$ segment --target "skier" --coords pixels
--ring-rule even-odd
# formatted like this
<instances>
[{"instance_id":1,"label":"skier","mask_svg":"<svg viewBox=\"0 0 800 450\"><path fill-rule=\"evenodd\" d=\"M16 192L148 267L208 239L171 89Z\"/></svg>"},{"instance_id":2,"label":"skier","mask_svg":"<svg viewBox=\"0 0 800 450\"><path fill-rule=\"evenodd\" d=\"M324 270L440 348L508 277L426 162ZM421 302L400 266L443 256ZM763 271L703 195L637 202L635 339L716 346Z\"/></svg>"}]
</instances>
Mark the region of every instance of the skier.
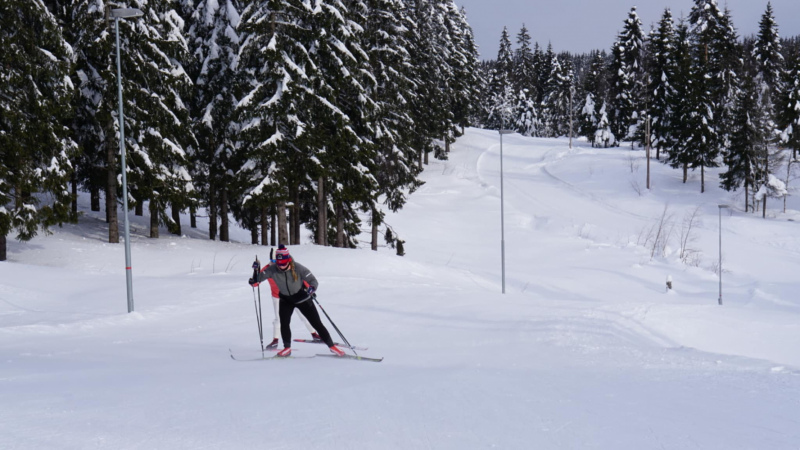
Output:
<instances>
[{"instance_id":1,"label":"skier","mask_svg":"<svg viewBox=\"0 0 800 450\"><path fill-rule=\"evenodd\" d=\"M288 250L284 245L280 245L276 253L276 264L267 266L254 278L248 280L249 284L254 287L264 280L268 279L271 285L277 286L279 298L278 314L280 319L280 332L284 347L277 355L281 357L287 357L291 355L291 337L290 320L296 307L317 331L322 341L326 343L331 351L338 356L345 356L344 352L336 346L322 322L316 308L311 300L312 295L318 287L318 282L309 269L293 260Z\"/></svg>"},{"instance_id":2,"label":"skier","mask_svg":"<svg viewBox=\"0 0 800 450\"><path fill-rule=\"evenodd\" d=\"M279 290L277 285L274 280L270 278L268 281L271 289L274 311L275 313L273 323L273 340L264 348L269 349L276 349L278 344L278 339L281 335L280 329L281 330L279 314ZM301 313L300 317L306 327L311 334L313 342L323 342L319 335L304 316ZM253 266L255 270L264 271L271 265L269 263L261 269L259 261L255 261ZM258 286L258 282L254 286Z\"/></svg>"}]
</instances>

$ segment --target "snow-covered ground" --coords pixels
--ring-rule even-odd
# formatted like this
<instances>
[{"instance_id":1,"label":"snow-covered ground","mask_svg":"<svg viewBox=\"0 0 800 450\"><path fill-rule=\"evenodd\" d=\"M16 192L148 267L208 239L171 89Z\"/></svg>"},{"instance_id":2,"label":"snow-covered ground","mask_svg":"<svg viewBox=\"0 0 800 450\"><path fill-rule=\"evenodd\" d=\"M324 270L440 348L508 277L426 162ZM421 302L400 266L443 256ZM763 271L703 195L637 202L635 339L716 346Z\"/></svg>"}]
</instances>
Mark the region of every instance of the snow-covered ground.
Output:
<instances>
[{"instance_id":1,"label":"snow-covered ground","mask_svg":"<svg viewBox=\"0 0 800 450\"><path fill-rule=\"evenodd\" d=\"M268 248L249 245L249 233L236 229L233 243L208 242L206 224L193 231L184 222L185 237L145 238L148 218L133 217L132 248L135 312L127 314L123 246L106 244L107 230L100 213L85 212L78 225L67 225L28 243L10 242L9 261L0 263L0 449L480 449L639 449L644 448L799 449L800 437L800 200L791 198L786 214L777 200L768 204L768 219L743 211L743 195L719 190L716 168L707 173L705 194L700 194L699 172L683 185L680 172L653 161L651 192L645 190L645 152L628 148L593 149L581 141L570 151L566 141L504 136L505 294L501 294L500 148L496 132L471 129L454 145L449 161L432 161L423 175L425 182L402 211L387 218L405 244L406 257L397 257L391 248L349 250L303 245L290 247L293 255L319 277L319 300L350 342L370 347L363 355L386 357L380 364L324 358L249 362L231 361L228 348L243 355L260 355L253 291L246 283L254 255L267 260ZM723 306L718 306L719 208L720 203L734 206L722 211L723 267ZM663 230L672 231L666 244L652 246L653 236L666 207ZM265 334L271 338L271 301L262 291ZM698 211L685 245L680 245L685 216ZM298 343L294 353L312 355L325 347ZM300 321L293 321L294 335L308 337ZM682 246L691 251L685 264L679 260Z\"/></svg>"}]
</instances>

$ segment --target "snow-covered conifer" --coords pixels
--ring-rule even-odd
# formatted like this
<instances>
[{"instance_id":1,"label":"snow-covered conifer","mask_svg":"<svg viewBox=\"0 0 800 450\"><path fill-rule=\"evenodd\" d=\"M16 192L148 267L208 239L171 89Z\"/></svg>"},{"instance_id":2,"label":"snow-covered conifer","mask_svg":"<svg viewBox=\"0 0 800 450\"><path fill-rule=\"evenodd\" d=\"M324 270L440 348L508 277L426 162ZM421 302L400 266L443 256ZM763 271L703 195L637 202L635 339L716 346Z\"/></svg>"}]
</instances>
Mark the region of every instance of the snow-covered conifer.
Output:
<instances>
[{"instance_id":1,"label":"snow-covered conifer","mask_svg":"<svg viewBox=\"0 0 800 450\"><path fill-rule=\"evenodd\" d=\"M582 102L577 106L580 108L578 116L578 134L586 137L593 146L595 145L595 137L601 115L599 110L605 103L608 89L606 75L606 56L605 52L596 52L592 60L590 67L584 77L583 83L583 90L586 94ZM609 144L615 145L615 141Z\"/></svg>"},{"instance_id":2,"label":"snow-covered conifer","mask_svg":"<svg viewBox=\"0 0 800 450\"><path fill-rule=\"evenodd\" d=\"M650 37L649 54L650 61L647 66L649 73L649 84L647 88L649 101L647 106L651 122L650 126L651 134L651 144L656 150L656 158L660 160L660 152L666 149L669 141L670 121L672 114L670 106L670 99L674 94L673 82L675 77L676 65L675 59L676 37L672 15L670 9L665 9L657 29L653 30Z\"/></svg>"},{"instance_id":3,"label":"snow-covered conifer","mask_svg":"<svg viewBox=\"0 0 800 450\"><path fill-rule=\"evenodd\" d=\"M781 144L793 150L793 159L797 160L797 154L800 149L800 55L797 55L791 70L787 71L782 86L776 114L777 122Z\"/></svg>"},{"instance_id":4,"label":"snow-covered conifer","mask_svg":"<svg viewBox=\"0 0 800 450\"><path fill-rule=\"evenodd\" d=\"M229 240L228 225L228 215L221 212L231 210L246 228L251 228L256 224L243 222L245 217L253 217L243 214L243 205L235 200L234 193L229 188L232 179L230 175L238 170L239 158L235 156L237 131L234 114L235 107L240 97L237 68L240 39L237 30L240 20L239 0L200 0L196 5L189 19L190 66L195 88L192 106L192 115L197 144L193 149L191 173L196 181L198 193L209 215L209 237L215 240L217 231L217 218L221 218L220 237L225 241ZM250 207L267 207L253 202Z\"/></svg>"},{"instance_id":5,"label":"snow-covered conifer","mask_svg":"<svg viewBox=\"0 0 800 450\"><path fill-rule=\"evenodd\" d=\"M515 90L519 92L524 89L528 89L530 93L525 96L536 100L537 76L533 49L531 47L531 37L524 23L517 36L517 48L514 54L513 79Z\"/></svg>"},{"instance_id":6,"label":"snow-covered conifer","mask_svg":"<svg viewBox=\"0 0 800 450\"><path fill-rule=\"evenodd\" d=\"M510 110L514 102L514 88L512 84L513 74L513 57L509 35L506 27L504 27L501 35L497 58L493 69L491 73L488 87L490 94L489 116L486 125L490 128L498 129L505 126L507 127L513 120L510 113Z\"/></svg>"},{"instance_id":7,"label":"snow-covered conifer","mask_svg":"<svg viewBox=\"0 0 800 450\"><path fill-rule=\"evenodd\" d=\"M760 164L766 154L768 138L765 126L767 120L764 110L757 97L757 87L751 78L745 77L740 95L737 99L732 126L731 146L723 160L728 169L720 175L720 186L725 190L734 191L743 185L745 192L745 211L748 211L751 191L756 188L755 184Z\"/></svg>"},{"instance_id":8,"label":"snow-covered conifer","mask_svg":"<svg viewBox=\"0 0 800 450\"><path fill-rule=\"evenodd\" d=\"M755 41L752 56L755 62L757 94L769 121L766 126L770 128L768 133L770 137L776 136L777 127L774 122L776 97L781 88L780 84L783 80L784 60L781 50L781 41L771 4L769 1L760 23L759 32Z\"/></svg>"},{"instance_id":9,"label":"snow-covered conifer","mask_svg":"<svg viewBox=\"0 0 800 450\"><path fill-rule=\"evenodd\" d=\"M56 19L41 0L22 0L18 1L5 1L0 4L0 83L0 261L6 260L6 235L16 230L18 240L28 240L34 237L39 229L69 220L71 196L67 186L72 170L69 158L77 148L65 124L70 112L70 102L75 88L69 77L71 68L72 50L64 38ZM41 192L49 194L46 198L38 196Z\"/></svg>"},{"instance_id":10,"label":"snow-covered conifer","mask_svg":"<svg viewBox=\"0 0 800 450\"><path fill-rule=\"evenodd\" d=\"M632 139L637 126L642 106L642 98L644 82L644 36L641 22L636 11L636 6L629 11L628 17L612 48L613 59L610 68L610 103L612 107L611 115L612 127L619 140Z\"/></svg>"}]
</instances>

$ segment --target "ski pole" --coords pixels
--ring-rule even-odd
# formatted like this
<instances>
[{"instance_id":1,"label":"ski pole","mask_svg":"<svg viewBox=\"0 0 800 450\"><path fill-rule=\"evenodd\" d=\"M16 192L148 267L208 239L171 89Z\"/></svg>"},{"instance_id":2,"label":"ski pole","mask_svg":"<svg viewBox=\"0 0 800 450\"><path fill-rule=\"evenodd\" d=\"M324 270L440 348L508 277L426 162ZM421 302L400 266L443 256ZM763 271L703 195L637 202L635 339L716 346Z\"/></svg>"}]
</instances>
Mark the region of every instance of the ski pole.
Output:
<instances>
[{"instance_id":1,"label":"ski pole","mask_svg":"<svg viewBox=\"0 0 800 450\"><path fill-rule=\"evenodd\" d=\"M264 352L263 339L263 331L261 310L261 306L260 285L258 287L258 302L256 305L256 287L253 288L254 298L254 306L256 311L256 315L259 335L262 352ZM253 280L258 282L258 275L260 268L260 263L256 254L256 259L253 265Z\"/></svg>"},{"instance_id":2,"label":"ski pole","mask_svg":"<svg viewBox=\"0 0 800 450\"><path fill-rule=\"evenodd\" d=\"M312 297L315 303L318 305L325 315L345 344L345 345L351 349L356 356L358 356L356 351L346 338L343 335L339 329L319 302L318 302L316 294L312 294Z\"/></svg>"}]
</instances>

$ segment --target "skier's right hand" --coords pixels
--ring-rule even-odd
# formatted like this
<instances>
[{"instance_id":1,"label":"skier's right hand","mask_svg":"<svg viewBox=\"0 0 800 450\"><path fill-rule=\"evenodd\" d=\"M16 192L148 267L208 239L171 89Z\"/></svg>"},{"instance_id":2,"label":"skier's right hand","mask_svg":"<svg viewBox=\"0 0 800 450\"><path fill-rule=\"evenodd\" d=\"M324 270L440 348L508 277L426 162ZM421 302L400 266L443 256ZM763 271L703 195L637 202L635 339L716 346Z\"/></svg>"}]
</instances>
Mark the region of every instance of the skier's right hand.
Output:
<instances>
[{"instance_id":1,"label":"skier's right hand","mask_svg":"<svg viewBox=\"0 0 800 450\"><path fill-rule=\"evenodd\" d=\"M255 278L250 278L248 281L248 282L252 287L256 287L260 284L259 283Z\"/></svg>"},{"instance_id":2,"label":"skier's right hand","mask_svg":"<svg viewBox=\"0 0 800 450\"><path fill-rule=\"evenodd\" d=\"M257 260L253 263L252 267L255 271L260 270L260 262Z\"/></svg>"}]
</instances>

